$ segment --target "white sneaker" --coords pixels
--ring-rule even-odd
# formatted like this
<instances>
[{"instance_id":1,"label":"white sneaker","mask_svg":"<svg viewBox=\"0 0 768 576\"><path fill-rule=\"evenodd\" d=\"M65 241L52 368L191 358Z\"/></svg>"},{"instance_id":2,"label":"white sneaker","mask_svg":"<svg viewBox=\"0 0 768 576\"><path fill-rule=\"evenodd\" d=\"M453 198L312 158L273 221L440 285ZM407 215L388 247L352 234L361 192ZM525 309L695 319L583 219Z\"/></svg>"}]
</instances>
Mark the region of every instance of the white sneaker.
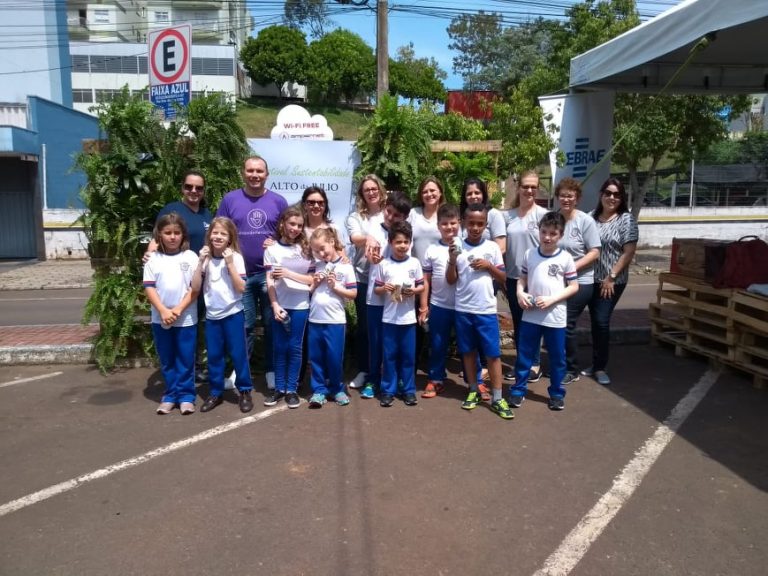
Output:
<instances>
[{"instance_id":1,"label":"white sneaker","mask_svg":"<svg viewBox=\"0 0 768 576\"><path fill-rule=\"evenodd\" d=\"M224 390L231 390L235 388L236 376L236 372L237 371L233 370L229 377L225 378L224 383Z\"/></svg>"},{"instance_id":2,"label":"white sneaker","mask_svg":"<svg viewBox=\"0 0 768 576\"><path fill-rule=\"evenodd\" d=\"M366 380L368 374L365 372L359 372L354 378L354 379L349 382L349 387L353 389L359 389L365 386Z\"/></svg>"},{"instance_id":3,"label":"white sneaker","mask_svg":"<svg viewBox=\"0 0 768 576\"><path fill-rule=\"evenodd\" d=\"M265 374L265 378L267 383L267 387L270 391L275 389L275 373L273 372L268 372Z\"/></svg>"},{"instance_id":4,"label":"white sneaker","mask_svg":"<svg viewBox=\"0 0 768 576\"><path fill-rule=\"evenodd\" d=\"M190 402L181 402L180 405L180 411L182 415L189 415L195 412L195 407L194 403Z\"/></svg>"}]
</instances>

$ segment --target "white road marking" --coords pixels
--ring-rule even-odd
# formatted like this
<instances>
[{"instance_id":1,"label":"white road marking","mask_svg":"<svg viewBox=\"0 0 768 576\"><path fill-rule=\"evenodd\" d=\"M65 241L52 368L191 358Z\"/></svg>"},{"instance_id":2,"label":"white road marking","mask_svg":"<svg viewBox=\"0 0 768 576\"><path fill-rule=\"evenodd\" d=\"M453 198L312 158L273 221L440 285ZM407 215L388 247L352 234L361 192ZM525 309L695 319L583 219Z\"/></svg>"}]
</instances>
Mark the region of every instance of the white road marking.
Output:
<instances>
[{"instance_id":1,"label":"white road marking","mask_svg":"<svg viewBox=\"0 0 768 576\"><path fill-rule=\"evenodd\" d=\"M267 418L277 413L288 409L287 405L283 405L232 422L215 427L192 436L152 450L139 455L60 483L11 501L0 506L0 517L77 488L89 482L106 477L120 471L125 470L159 457L247 425Z\"/></svg>"},{"instance_id":2,"label":"white road marking","mask_svg":"<svg viewBox=\"0 0 768 576\"><path fill-rule=\"evenodd\" d=\"M708 370L678 403L667 418L656 430L614 480L612 486L566 537L557 549L547 559L534 576L565 576L571 572L638 487L647 473L676 434L680 427L690 415L719 377L719 371Z\"/></svg>"},{"instance_id":3,"label":"white road marking","mask_svg":"<svg viewBox=\"0 0 768 576\"><path fill-rule=\"evenodd\" d=\"M43 375L32 377L14 380L2 383L0 383L0 388L2 388L19 384L36 381L53 377L58 376L63 374L63 372L59 371Z\"/></svg>"}]
</instances>

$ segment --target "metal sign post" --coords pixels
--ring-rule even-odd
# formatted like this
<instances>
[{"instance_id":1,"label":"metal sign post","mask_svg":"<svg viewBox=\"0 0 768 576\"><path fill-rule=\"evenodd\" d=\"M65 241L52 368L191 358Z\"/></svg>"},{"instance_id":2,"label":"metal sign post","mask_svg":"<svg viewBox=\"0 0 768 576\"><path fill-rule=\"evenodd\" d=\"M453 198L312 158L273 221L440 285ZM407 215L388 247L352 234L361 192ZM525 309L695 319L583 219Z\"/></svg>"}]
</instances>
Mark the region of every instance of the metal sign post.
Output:
<instances>
[{"instance_id":1,"label":"metal sign post","mask_svg":"<svg viewBox=\"0 0 768 576\"><path fill-rule=\"evenodd\" d=\"M163 110L165 119L170 120L176 117L176 105L187 107L190 101L191 65L191 24L186 24L149 32L148 37L150 100L157 107Z\"/></svg>"}]
</instances>

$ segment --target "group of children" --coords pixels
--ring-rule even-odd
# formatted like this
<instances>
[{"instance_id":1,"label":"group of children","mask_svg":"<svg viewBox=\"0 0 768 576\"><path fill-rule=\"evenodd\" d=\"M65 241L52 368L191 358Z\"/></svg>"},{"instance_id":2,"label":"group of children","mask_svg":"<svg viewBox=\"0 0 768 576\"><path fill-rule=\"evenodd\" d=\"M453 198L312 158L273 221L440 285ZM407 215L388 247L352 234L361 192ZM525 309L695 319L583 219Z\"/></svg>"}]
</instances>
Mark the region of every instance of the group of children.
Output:
<instances>
[{"instance_id":1,"label":"group of children","mask_svg":"<svg viewBox=\"0 0 768 576\"><path fill-rule=\"evenodd\" d=\"M565 301L576 289L576 268L571 256L557 246L566 225L561 214L548 212L539 224L540 248L527 252L516 296L525 313L517 342L516 380L507 399L503 398L498 319L494 283L505 282L504 260L498 244L482 237L487 225L488 207L481 203L469 204L460 215L458 207L445 203L438 211L439 242L430 246L421 262L410 254L414 234L407 219L411 204L405 195L395 192L388 197L381 218L369 231L372 241L366 248L366 257L371 264L366 306L370 369L361 398L378 396L381 407L390 407L398 395L408 407L417 404L415 376L417 310L422 292L429 291L427 318L430 330L428 383L421 397L432 398L443 390L449 336L453 328L469 391L461 407L470 411L482 403L478 379L478 354L486 359L491 385L490 410L506 420L514 417L511 407L521 406L534 354L543 336L550 355L550 409L563 410ZM186 226L174 212L158 219L154 234L160 250L145 264L144 286L152 308L152 330L167 388L157 412L166 415L178 404L183 415L195 412L194 366L197 310L192 304L201 290L205 300L210 393L200 409L206 413L222 402L226 354L234 365L241 412L253 409L241 294L245 286L245 266L238 248L237 232L231 220L219 217L212 221L199 256L188 250ZM316 228L307 239L300 207L287 207L280 217L276 240L266 248L267 289L273 312L272 335L275 386L263 403L273 406L283 399L290 409L302 404L297 391L306 362L311 367L309 408L320 408L330 399L343 406L351 402L342 379L346 321L345 303L358 295L354 269L344 255L343 247L333 227Z\"/></svg>"}]
</instances>

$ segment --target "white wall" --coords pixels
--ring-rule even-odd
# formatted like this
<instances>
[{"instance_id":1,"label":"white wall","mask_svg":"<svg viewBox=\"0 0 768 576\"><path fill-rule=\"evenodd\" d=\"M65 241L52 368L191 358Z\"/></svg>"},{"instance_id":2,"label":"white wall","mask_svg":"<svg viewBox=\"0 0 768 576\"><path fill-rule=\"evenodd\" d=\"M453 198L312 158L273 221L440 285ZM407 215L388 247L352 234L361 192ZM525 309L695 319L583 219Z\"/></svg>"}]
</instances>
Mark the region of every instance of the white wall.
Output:
<instances>
[{"instance_id":1,"label":"white wall","mask_svg":"<svg viewBox=\"0 0 768 576\"><path fill-rule=\"evenodd\" d=\"M641 209L639 223L639 247L664 247L671 246L673 238L706 238L728 240L736 240L747 235L755 235L768 241L768 207L724 207L702 208L646 208Z\"/></svg>"}]
</instances>

